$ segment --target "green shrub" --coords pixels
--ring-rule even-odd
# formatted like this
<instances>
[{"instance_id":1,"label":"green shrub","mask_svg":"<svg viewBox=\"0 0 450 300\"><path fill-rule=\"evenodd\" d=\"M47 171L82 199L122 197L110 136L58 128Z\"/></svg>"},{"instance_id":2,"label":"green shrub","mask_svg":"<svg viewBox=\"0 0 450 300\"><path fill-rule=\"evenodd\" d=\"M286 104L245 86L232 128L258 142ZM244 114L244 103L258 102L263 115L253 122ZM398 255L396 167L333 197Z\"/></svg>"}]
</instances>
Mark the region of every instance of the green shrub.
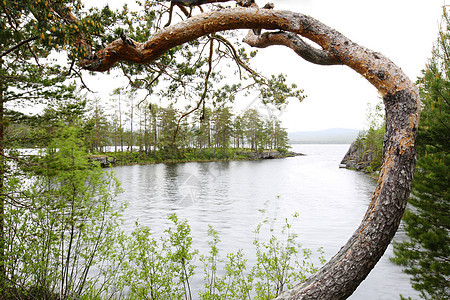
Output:
<instances>
[{"instance_id":1,"label":"green shrub","mask_svg":"<svg viewBox=\"0 0 450 300\"><path fill-rule=\"evenodd\" d=\"M101 290L102 277L90 276L98 266L111 260L111 255L116 243L121 237L121 232L117 230L120 224L120 213L123 208L115 203L116 194L120 192L119 183L112 173L104 172L99 165L90 163L82 141L78 138L77 129L68 128L61 131L60 136L52 142L45 152L34 174L29 173L27 178L19 177L15 179L14 190L21 190L20 205L11 205L5 208L5 222L8 229L7 236L6 266L10 284L11 297L19 297L31 292L42 295L43 299L52 299L51 295L58 295L58 299L68 299L81 298Z\"/></svg>"},{"instance_id":2,"label":"green shrub","mask_svg":"<svg viewBox=\"0 0 450 300\"><path fill-rule=\"evenodd\" d=\"M210 226L208 232L210 237L208 254L199 255L203 265L204 287L199 293L199 299L270 299L278 295L285 290L290 288L296 283L304 281L308 275L318 271L311 260L312 252L308 249L303 249L297 240L297 235L291 232L292 222L286 219L281 232L282 239L277 238L274 227L268 228L270 236L268 241L263 240L260 235L267 222L259 224L255 232L254 244L256 251L256 262L254 266L248 267L243 250L227 254L225 260L220 257L220 240L218 232ZM164 231L164 235L158 239L152 236L149 228L138 226L129 238L125 248L126 258L121 267L121 275L118 286L121 291L121 298L134 299L193 299L193 293L190 283L195 271L194 261L198 256L198 251L192 249L192 239L189 226L186 220L180 221L174 214L169 217L172 223L170 227ZM324 264L323 251L319 248L320 262Z\"/></svg>"}]
</instances>

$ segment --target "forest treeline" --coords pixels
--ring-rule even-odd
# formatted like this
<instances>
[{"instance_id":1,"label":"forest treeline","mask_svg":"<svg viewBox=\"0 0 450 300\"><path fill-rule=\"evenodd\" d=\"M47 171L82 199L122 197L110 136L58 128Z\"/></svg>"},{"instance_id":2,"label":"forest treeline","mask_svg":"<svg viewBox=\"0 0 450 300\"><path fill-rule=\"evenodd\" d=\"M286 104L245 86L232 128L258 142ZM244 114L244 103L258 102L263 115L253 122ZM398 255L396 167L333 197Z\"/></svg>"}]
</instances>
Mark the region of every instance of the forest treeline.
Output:
<instances>
[{"instance_id":1,"label":"forest treeline","mask_svg":"<svg viewBox=\"0 0 450 300\"><path fill-rule=\"evenodd\" d=\"M120 157L137 155L143 159L163 160L168 159L216 159L231 158L244 148L253 151L260 151L267 149L285 152L289 145L287 132L275 114L264 115L254 108L249 108L240 114L235 113L230 106L206 107L199 109L188 115L175 108L173 104L165 107L147 102L138 102L132 97L117 96L109 110L99 99L72 101L48 106L41 114L33 116L11 111L6 111L10 124L6 133L9 146L30 148L47 146L50 140L54 138L59 128L67 126L79 127L86 146L91 154L108 153Z\"/></svg>"}]
</instances>

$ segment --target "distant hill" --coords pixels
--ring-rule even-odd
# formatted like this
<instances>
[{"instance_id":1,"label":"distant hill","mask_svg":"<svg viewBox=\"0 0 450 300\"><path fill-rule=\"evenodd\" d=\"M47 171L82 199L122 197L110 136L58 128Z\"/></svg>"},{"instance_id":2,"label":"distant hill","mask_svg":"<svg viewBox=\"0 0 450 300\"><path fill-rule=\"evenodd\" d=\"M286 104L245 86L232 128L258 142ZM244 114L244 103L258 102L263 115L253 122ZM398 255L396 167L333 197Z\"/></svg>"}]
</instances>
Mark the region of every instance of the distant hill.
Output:
<instances>
[{"instance_id":1,"label":"distant hill","mask_svg":"<svg viewBox=\"0 0 450 300\"><path fill-rule=\"evenodd\" d=\"M306 144L349 144L353 142L356 138L360 130L353 129L337 128L328 129L317 131L306 131L292 132L287 134L291 144L297 144L295 143Z\"/></svg>"}]
</instances>

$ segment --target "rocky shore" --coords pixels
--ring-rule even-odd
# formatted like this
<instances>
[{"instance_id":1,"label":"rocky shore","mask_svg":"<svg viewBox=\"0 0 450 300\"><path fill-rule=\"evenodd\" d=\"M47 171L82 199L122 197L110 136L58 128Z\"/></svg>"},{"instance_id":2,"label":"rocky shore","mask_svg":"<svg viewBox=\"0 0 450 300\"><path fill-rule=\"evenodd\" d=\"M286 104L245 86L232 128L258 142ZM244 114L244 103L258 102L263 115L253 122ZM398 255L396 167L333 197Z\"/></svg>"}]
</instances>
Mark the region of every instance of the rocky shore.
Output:
<instances>
[{"instance_id":1,"label":"rocky shore","mask_svg":"<svg viewBox=\"0 0 450 300\"><path fill-rule=\"evenodd\" d=\"M372 173L373 171L371 167L372 162L375 158L376 154L374 150L368 150L364 148L364 143L358 140L353 142L345 155L339 165L342 168L354 169L354 170L367 172Z\"/></svg>"}]
</instances>

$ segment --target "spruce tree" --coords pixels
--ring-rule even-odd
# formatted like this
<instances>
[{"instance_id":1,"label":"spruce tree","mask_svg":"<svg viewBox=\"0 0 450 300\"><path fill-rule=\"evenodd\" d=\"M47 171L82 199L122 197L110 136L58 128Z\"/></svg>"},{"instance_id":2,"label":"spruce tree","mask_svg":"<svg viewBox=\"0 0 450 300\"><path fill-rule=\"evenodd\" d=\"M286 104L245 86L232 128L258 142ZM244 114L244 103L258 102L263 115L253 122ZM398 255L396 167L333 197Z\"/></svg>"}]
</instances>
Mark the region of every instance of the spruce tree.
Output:
<instances>
[{"instance_id":1,"label":"spruce tree","mask_svg":"<svg viewBox=\"0 0 450 300\"><path fill-rule=\"evenodd\" d=\"M427 299L448 299L450 295L450 287L449 283L450 269L449 256L450 252L449 233L450 223L448 186L450 182L449 167L450 161L449 148L450 136L449 108L450 98L450 43L450 32L449 13L447 8L444 12L443 23L438 40L433 50L432 56L419 82L423 107L418 134L418 159L412 194L410 201L411 205L404 215L405 228L408 239L394 246L395 257L393 261L405 267L405 272L411 275L411 281L413 288L421 292L421 297Z\"/></svg>"}]
</instances>

